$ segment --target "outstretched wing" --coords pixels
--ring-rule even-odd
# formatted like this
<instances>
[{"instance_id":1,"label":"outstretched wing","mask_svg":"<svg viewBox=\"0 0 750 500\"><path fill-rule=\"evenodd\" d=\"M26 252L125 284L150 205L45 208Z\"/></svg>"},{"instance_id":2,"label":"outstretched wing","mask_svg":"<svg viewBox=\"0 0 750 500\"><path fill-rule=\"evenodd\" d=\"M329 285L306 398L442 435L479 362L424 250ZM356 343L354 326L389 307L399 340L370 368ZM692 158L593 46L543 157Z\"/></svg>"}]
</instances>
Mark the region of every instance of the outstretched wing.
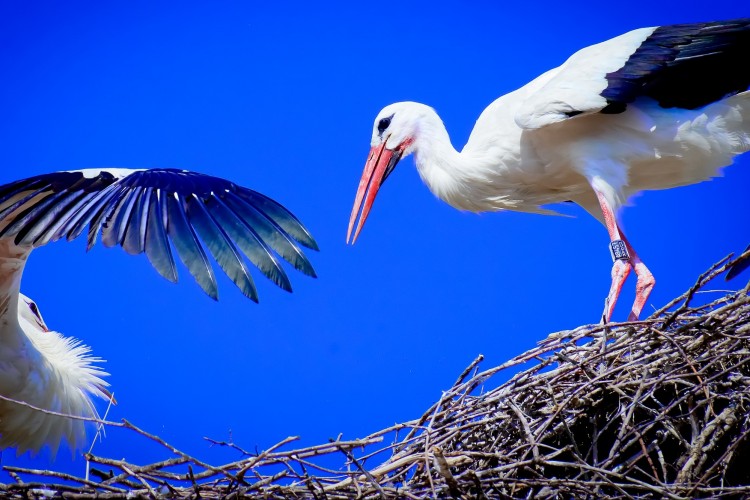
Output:
<instances>
[{"instance_id":1,"label":"outstretched wing","mask_svg":"<svg viewBox=\"0 0 750 500\"><path fill-rule=\"evenodd\" d=\"M535 129L580 115L597 112L610 113L622 113L630 103L641 97L651 98L664 108L696 109L731 95L747 90L750 85L750 18L729 21L665 26L635 30L602 43L585 48L571 56L563 65L542 77L549 79L528 97L517 113L516 123L523 128Z\"/></svg>"},{"instance_id":2,"label":"outstretched wing","mask_svg":"<svg viewBox=\"0 0 750 500\"><path fill-rule=\"evenodd\" d=\"M73 241L87 228L88 250L94 245L100 231L103 244L108 247L119 245L130 254L145 253L156 270L169 281L177 282L177 272L170 245L205 292L214 299L219 298L212 266L207 257L204 246L223 270L247 297L257 302L257 292L242 253L279 287L291 292L291 284L277 257L281 257L305 274L315 277L314 269L299 246L317 250L317 245L310 234L295 216L281 205L266 196L223 179L193 172L172 169L131 170L127 169L107 169L49 173L14 182L0 187L0 238L12 238L16 245L34 248L62 238Z\"/></svg>"}]
</instances>

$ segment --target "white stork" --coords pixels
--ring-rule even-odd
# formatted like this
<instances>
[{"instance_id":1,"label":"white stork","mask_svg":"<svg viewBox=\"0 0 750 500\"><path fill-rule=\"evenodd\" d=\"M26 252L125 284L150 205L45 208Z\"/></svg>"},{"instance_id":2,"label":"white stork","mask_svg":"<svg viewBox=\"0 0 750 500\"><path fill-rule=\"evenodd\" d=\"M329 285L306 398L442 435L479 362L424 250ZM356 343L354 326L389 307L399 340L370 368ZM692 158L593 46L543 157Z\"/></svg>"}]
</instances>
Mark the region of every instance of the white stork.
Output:
<instances>
[{"instance_id":1,"label":"white stork","mask_svg":"<svg viewBox=\"0 0 750 500\"><path fill-rule=\"evenodd\" d=\"M603 321L609 321L624 280L633 268L637 276L636 297L628 320L637 319L656 281L624 235L618 221L619 210L630 196L642 190L665 189L699 182L716 175L719 168L731 164L734 157L750 148L750 18L729 21L642 28L578 51L559 67L548 71L521 88L495 100L482 112L462 152L454 150L442 121L431 107L409 101L386 106L374 121L370 154L357 190L346 241L356 241L380 187L401 158L413 153L420 177L436 196L457 209L475 212L509 210L543 214L556 214L541 206L573 200L603 223L608 231L613 262L611 287L604 306Z\"/></svg>"},{"instance_id":2,"label":"white stork","mask_svg":"<svg viewBox=\"0 0 750 500\"><path fill-rule=\"evenodd\" d=\"M15 447L18 453L36 452L47 444L54 454L63 439L73 447L79 447L85 435L84 421L57 416L12 402L19 401L38 408L68 415L91 418L99 417L91 397L111 398L103 378L107 375L97 365L101 360L90 355L90 349L79 342L48 329L35 303L20 293L20 282L27 258L34 248L59 239L75 240L87 227L88 249L94 246L100 230L105 247L119 245L130 254L144 253L160 275L173 282L177 281L176 265L170 248L170 241L182 261L204 291L215 300L218 296L214 272L202 245L244 294L257 303L257 292L243 255L283 290L291 291L290 282L278 259L277 254L304 274L315 277L315 272L299 245L317 250L316 242L291 212L266 196L223 179L192 172L169 169L136 170L122 169L91 169L40 175L0 186L0 397L0 448Z\"/></svg>"}]
</instances>

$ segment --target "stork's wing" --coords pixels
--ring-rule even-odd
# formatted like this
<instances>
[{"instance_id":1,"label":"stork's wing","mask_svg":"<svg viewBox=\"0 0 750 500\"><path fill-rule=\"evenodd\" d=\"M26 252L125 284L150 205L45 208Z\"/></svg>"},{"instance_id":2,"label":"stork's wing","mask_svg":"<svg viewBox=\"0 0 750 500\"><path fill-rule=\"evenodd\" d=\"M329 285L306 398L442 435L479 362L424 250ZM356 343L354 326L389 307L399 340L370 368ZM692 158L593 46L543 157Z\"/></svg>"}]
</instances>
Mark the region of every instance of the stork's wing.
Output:
<instances>
[{"instance_id":1,"label":"stork's wing","mask_svg":"<svg viewBox=\"0 0 750 500\"><path fill-rule=\"evenodd\" d=\"M93 246L101 230L103 244L108 247L119 245L130 254L145 253L158 272L172 282L177 282L177 272L169 243L170 239L181 260L205 292L215 300L218 296L213 270L204 250L204 244L215 260L246 296L257 302L257 292L241 252L271 280L283 289L291 291L291 284L273 250L303 273L315 277L315 272L299 245L318 250L315 241L295 216L281 205L264 195L222 179L198 173L171 169L136 170L114 169L61 172L41 175L0 186L0 238L13 238L15 245L37 247L64 237L68 240L76 239L88 225L88 249Z\"/></svg>"},{"instance_id":2,"label":"stork's wing","mask_svg":"<svg viewBox=\"0 0 750 500\"><path fill-rule=\"evenodd\" d=\"M641 97L650 97L662 106L695 109L734 94L747 90L750 85L750 18L729 21L695 24L685 24L635 30L602 43L583 49L572 56L560 67L548 74L548 81L526 98L515 118L518 125L528 129L535 129L583 114L598 112L609 113L622 113L629 104Z\"/></svg>"},{"instance_id":3,"label":"stork's wing","mask_svg":"<svg viewBox=\"0 0 750 500\"><path fill-rule=\"evenodd\" d=\"M732 279L750 267L750 244L735 260L734 263L730 266L724 280L728 281Z\"/></svg>"}]
</instances>

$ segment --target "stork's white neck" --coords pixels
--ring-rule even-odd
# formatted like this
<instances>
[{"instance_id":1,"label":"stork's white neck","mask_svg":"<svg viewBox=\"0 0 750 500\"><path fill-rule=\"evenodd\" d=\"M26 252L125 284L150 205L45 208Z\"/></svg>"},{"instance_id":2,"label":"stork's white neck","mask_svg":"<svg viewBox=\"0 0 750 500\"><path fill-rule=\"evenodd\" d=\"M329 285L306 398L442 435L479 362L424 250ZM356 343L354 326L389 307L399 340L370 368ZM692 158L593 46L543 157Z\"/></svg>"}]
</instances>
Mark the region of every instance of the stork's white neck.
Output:
<instances>
[{"instance_id":1,"label":"stork's white neck","mask_svg":"<svg viewBox=\"0 0 750 500\"><path fill-rule=\"evenodd\" d=\"M454 201L460 201L463 184L462 174L466 169L464 158L453 146L447 131L442 122L437 115L431 116L427 115L420 124L420 129L415 139L414 148L415 164L422 179L431 191L439 198L454 206Z\"/></svg>"},{"instance_id":2,"label":"stork's white neck","mask_svg":"<svg viewBox=\"0 0 750 500\"><path fill-rule=\"evenodd\" d=\"M474 134L462 152L458 152L452 145L447 131L443 123L436 113L431 110L421 116L415 135L413 149L417 169L423 181L436 196L457 209L477 212L518 207L518 181L507 175L512 169L513 164L519 164L519 139L496 131L491 140L476 139ZM514 133L520 136L520 131L515 127Z\"/></svg>"},{"instance_id":3,"label":"stork's white neck","mask_svg":"<svg viewBox=\"0 0 750 500\"><path fill-rule=\"evenodd\" d=\"M29 251L15 245L8 239L0 239L0 341L4 348L18 349L22 336L18 320L18 303L22 273L25 266Z\"/></svg>"}]
</instances>

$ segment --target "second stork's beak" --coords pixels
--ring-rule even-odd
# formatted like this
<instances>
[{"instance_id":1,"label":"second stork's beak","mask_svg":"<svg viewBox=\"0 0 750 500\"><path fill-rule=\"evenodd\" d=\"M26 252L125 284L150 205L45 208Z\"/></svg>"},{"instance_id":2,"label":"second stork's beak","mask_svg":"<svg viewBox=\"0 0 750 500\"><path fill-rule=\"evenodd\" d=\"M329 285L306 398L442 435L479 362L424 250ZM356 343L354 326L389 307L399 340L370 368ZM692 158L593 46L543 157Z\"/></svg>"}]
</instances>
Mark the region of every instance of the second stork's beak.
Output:
<instances>
[{"instance_id":1,"label":"second stork's beak","mask_svg":"<svg viewBox=\"0 0 750 500\"><path fill-rule=\"evenodd\" d=\"M365 222L380 187L393 170L402 156L404 151L408 145L408 141L403 143L393 150L385 148L386 140L371 148L358 188L348 227L347 238L348 243L354 244ZM353 229L354 233L352 238Z\"/></svg>"}]
</instances>

